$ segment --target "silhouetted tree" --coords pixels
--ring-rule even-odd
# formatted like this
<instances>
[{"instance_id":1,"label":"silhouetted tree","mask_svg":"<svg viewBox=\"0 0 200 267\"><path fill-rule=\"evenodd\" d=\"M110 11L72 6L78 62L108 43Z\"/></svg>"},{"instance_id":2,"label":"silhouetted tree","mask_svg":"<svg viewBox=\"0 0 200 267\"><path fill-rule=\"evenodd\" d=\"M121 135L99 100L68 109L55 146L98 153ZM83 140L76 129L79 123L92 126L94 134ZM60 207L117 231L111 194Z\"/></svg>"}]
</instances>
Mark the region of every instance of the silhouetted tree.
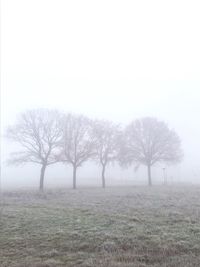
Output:
<instances>
[{"instance_id":1,"label":"silhouetted tree","mask_svg":"<svg viewBox=\"0 0 200 267\"><path fill-rule=\"evenodd\" d=\"M92 138L92 132L91 121L87 117L80 115L74 115L70 114L66 115L63 121L63 139L61 145L61 151L60 160L65 163L72 165L73 169L73 189L76 189L76 180L77 168L81 167L84 162L91 158L94 153L94 142Z\"/></svg>"},{"instance_id":2,"label":"silhouetted tree","mask_svg":"<svg viewBox=\"0 0 200 267\"><path fill-rule=\"evenodd\" d=\"M113 162L117 159L118 153L118 143L119 131L119 127L109 121L100 120L96 120L93 124L93 134L95 141L95 158L97 161L102 167L102 186L104 189L106 185L105 180L105 175L106 167L109 163Z\"/></svg>"},{"instance_id":3,"label":"silhouetted tree","mask_svg":"<svg viewBox=\"0 0 200 267\"><path fill-rule=\"evenodd\" d=\"M27 111L21 114L16 125L8 127L6 137L18 143L24 149L22 150L11 154L11 158L8 162L11 164L18 164L33 163L41 165L40 180L40 189L42 192L44 185L44 179L46 167L55 163L58 162L57 158L59 146L60 140L61 142L62 133L60 125L61 114L57 111L45 109L38 109L34 110Z\"/></svg>"},{"instance_id":4,"label":"silhouetted tree","mask_svg":"<svg viewBox=\"0 0 200 267\"><path fill-rule=\"evenodd\" d=\"M151 167L155 164L159 162L172 163L176 163L181 161L183 154L181 148L181 143L180 139L174 130L169 129L166 123L158 120L154 118L147 117L133 122L129 125L126 128L122 139L122 143L120 156L120 160L122 164L129 164L136 163L136 170L141 164L147 166L148 174L148 183L150 187L152 185L151 174Z\"/></svg>"}]
</instances>

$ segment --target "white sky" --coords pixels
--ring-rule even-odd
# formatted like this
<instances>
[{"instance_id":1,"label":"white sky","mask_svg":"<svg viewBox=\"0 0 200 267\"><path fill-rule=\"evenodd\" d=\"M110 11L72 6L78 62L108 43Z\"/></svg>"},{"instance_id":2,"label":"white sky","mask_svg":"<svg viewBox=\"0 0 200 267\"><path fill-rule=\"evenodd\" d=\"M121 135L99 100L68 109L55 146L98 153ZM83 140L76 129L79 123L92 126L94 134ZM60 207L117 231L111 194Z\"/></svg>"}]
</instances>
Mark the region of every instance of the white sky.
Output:
<instances>
[{"instance_id":1,"label":"white sky","mask_svg":"<svg viewBox=\"0 0 200 267\"><path fill-rule=\"evenodd\" d=\"M158 117L168 122L170 126L176 129L182 139L185 152L185 165L192 170L197 167L200 157L200 126L199 122L200 104L200 0L194 0L150 0L120 0L92 1L84 0L2 0L2 81L2 127L14 122L17 113L29 108L42 107L53 107L72 112L80 112L92 117L113 119L118 122L126 123L137 117L149 115Z\"/></svg>"}]
</instances>

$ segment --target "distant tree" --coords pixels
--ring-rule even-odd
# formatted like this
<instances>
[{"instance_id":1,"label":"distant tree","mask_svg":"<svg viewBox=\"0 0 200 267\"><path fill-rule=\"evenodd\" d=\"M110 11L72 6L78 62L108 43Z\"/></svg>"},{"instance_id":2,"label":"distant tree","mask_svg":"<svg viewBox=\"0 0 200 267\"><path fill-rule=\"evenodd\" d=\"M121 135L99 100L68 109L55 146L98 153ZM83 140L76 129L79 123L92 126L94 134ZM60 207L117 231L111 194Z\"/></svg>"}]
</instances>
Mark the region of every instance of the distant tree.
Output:
<instances>
[{"instance_id":1,"label":"distant tree","mask_svg":"<svg viewBox=\"0 0 200 267\"><path fill-rule=\"evenodd\" d=\"M21 146L23 150L16 152L11 154L11 157L8 162L11 164L18 164L33 163L41 165L40 180L40 190L42 191L44 187L44 181L45 171L48 166L54 164L58 162L57 157L60 143L62 135L60 124L61 114L55 110L41 109L27 111L21 114L16 125L8 127L6 136L13 141L17 142Z\"/></svg>"},{"instance_id":2,"label":"distant tree","mask_svg":"<svg viewBox=\"0 0 200 267\"><path fill-rule=\"evenodd\" d=\"M147 117L133 122L126 127L122 141L120 157L121 164L129 164L136 163L136 170L141 164L147 166L148 174L148 183L150 187L152 185L151 172L151 167L155 164L159 162L170 163L177 163L181 161L183 154L181 148L181 143L180 139L174 130L169 129L166 123L158 120L154 118Z\"/></svg>"},{"instance_id":3,"label":"distant tree","mask_svg":"<svg viewBox=\"0 0 200 267\"><path fill-rule=\"evenodd\" d=\"M93 134L95 141L95 153L94 157L97 162L102 166L102 176L101 174L102 180L102 186L104 189L106 185L105 180L105 173L107 165L117 160L118 154L118 141L119 133L120 131L118 126L109 121L100 120L96 120L93 124Z\"/></svg>"},{"instance_id":4,"label":"distant tree","mask_svg":"<svg viewBox=\"0 0 200 267\"><path fill-rule=\"evenodd\" d=\"M77 168L81 167L85 162L93 156L94 152L94 142L92 138L92 129L91 122L86 116L69 114L66 115L62 124L63 126L63 137L61 145L61 151L60 160L65 163L72 165L73 169L73 189L76 189Z\"/></svg>"}]
</instances>

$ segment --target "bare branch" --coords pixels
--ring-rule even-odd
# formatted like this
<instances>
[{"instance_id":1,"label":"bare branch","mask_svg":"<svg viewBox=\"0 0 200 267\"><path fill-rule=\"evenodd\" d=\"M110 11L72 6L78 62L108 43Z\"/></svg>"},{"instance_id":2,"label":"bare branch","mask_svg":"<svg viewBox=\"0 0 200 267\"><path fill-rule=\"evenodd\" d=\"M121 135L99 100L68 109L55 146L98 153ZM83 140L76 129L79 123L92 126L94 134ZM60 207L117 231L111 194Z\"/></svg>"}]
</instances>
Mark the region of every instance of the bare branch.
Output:
<instances>
[{"instance_id":1,"label":"bare branch","mask_svg":"<svg viewBox=\"0 0 200 267\"><path fill-rule=\"evenodd\" d=\"M8 128L7 131L7 138L19 143L24 150L11 155L10 163L15 164L13 163L20 164L30 162L47 165L56 163L57 161L56 156L59 152L59 144L61 139L62 133L60 126L60 122L62 115L57 111L53 110L41 109L36 110L31 110L21 114L16 125Z\"/></svg>"},{"instance_id":2,"label":"bare branch","mask_svg":"<svg viewBox=\"0 0 200 267\"><path fill-rule=\"evenodd\" d=\"M181 143L180 139L174 131L169 129L165 123L154 118L145 118L132 122L125 130L124 135L122 139L121 151L120 156L122 164L129 164L133 163L147 165L151 166L158 162L176 163L181 161L183 154L181 148Z\"/></svg>"},{"instance_id":3,"label":"bare branch","mask_svg":"<svg viewBox=\"0 0 200 267\"><path fill-rule=\"evenodd\" d=\"M91 135L92 131L91 121L87 118L83 116L78 116L70 114L68 114L63 120L63 137L62 141L60 145L61 145L62 152L60 157L63 162L72 164L73 165L77 167L79 167L86 161L91 158L94 153L94 142Z\"/></svg>"}]
</instances>

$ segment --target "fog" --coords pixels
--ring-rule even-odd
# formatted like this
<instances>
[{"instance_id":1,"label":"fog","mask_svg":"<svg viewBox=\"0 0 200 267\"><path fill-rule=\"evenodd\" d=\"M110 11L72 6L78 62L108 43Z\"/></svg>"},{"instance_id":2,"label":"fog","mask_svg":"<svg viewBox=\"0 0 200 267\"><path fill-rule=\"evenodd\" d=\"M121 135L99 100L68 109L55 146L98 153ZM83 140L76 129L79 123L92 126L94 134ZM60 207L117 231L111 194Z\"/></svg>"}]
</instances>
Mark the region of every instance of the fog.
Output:
<instances>
[{"instance_id":1,"label":"fog","mask_svg":"<svg viewBox=\"0 0 200 267\"><path fill-rule=\"evenodd\" d=\"M39 180L39 166L28 165L21 167L12 167L7 165L6 161L10 152L15 150L15 145L5 140L3 136L8 125L15 123L17 114L27 109L40 108L55 108L62 111L83 114L91 118L108 119L120 124L125 125L134 119L146 116L152 116L167 122L170 128L175 129L181 139L184 152L184 160L180 165L167 167L167 174L170 182L200 183L200 169L199 165L200 151L200 126L199 122L200 106L200 68L199 1L110 1L78 1L26 0L22 1L2 0L2 42L1 112L2 146L2 184L3 188L16 187L38 186ZM122 170L117 164L110 167L107 174L107 185L114 185L139 184L146 183L146 169L142 167L138 172L134 172L134 166L127 170ZM45 186L64 186L71 185L72 168L58 164L46 170ZM100 168L92 163L86 163L78 172L78 185L100 185ZM162 183L162 171L163 165L156 165L153 170L152 178L154 183Z\"/></svg>"}]
</instances>

